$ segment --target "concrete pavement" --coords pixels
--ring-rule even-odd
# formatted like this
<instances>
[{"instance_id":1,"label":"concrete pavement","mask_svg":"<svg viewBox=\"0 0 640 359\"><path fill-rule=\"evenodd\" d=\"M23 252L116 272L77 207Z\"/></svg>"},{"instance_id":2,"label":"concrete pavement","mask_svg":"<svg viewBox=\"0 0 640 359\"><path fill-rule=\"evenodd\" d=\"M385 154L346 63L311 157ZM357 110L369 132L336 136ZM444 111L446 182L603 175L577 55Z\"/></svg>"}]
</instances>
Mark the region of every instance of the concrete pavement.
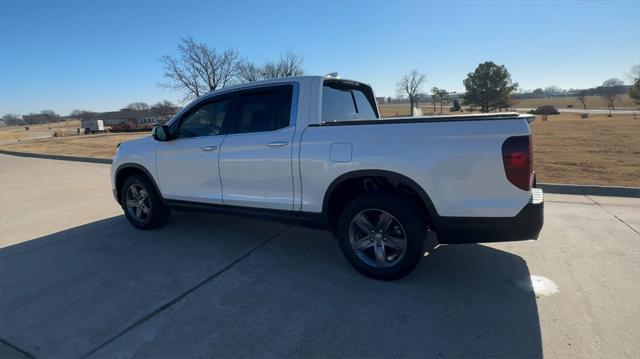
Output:
<instances>
[{"instance_id":1,"label":"concrete pavement","mask_svg":"<svg viewBox=\"0 0 640 359\"><path fill-rule=\"evenodd\" d=\"M4 247L117 215L122 213L110 191L109 166L96 164L24 158L4 155L0 155L0 215L0 247Z\"/></svg>"},{"instance_id":2,"label":"concrete pavement","mask_svg":"<svg viewBox=\"0 0 640 359\"><path fill-rule=\"evenodd\" d=\"M427 256L413 274L396 282L378 282L361 276L349 266L329 233L267 222L189 212L175 212L169 224L158 230L143 232L129 226L111 196L106 165L0 156L0 242L6 248L0 249L0 357L241 357L364 357L597 357L636 358L640 353L640 199L607 197L555 195L547 196L545 225L539 241L478 245L441 246Z\"/></svg>"}]
</instances>

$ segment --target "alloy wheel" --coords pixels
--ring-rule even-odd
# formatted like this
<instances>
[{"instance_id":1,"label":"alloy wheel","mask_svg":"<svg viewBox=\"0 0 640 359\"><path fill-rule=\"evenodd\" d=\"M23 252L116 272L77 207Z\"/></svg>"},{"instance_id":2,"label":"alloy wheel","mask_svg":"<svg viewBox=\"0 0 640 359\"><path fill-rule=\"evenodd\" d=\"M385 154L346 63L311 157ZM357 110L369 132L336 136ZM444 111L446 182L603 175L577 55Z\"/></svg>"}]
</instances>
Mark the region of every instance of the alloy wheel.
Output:
<instances>
[{"instance_id":1,"label":"alloy wheel","mask_svg":"<svg viewBox=\"0 0 640 359\"><path fill-rule=\"evenodd\" d=\"M370 266L378 268L385 268L390 267L398 263L404 257L407 247L407 236L405 231L398 219L386 211L379 209L366 209L354 216L349 226L349 238L352 249L359 258Z\"/></svg>"},{"instance_id":2,"label":"alloy wheel","mask_svg":"<svg viewBox=\"0 0 640 359\"><path fill-rule=\"evenodd\" d=\"M150 199L146 190L140 185L133 184L129 186L126 192L125 200L128 213L138 221L143 222L150 217L151 213Z\"/></svg>"}]
</instances>

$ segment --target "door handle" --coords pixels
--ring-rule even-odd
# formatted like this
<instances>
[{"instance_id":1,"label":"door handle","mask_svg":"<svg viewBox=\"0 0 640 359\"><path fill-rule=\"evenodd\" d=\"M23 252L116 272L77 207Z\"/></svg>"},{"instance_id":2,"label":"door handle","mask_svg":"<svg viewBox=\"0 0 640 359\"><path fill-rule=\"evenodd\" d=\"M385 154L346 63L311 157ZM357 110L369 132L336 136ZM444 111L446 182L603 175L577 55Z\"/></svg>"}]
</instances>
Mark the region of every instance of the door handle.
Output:
<instances>
[{"instance_id":1,"label":"door handle","mask_svg":"<svg viewBox=\"0 0 640 359\"><path fill-rule=\"evenodd\" d=\"M282 147L288 145L288 142L284 141L277 141L266 144L269 147Z\"/></svg>"},{"instance_id":2,"label":"door handle","mask_svg":"<svg viewBox=\"0 0 640 359\"><path fill-rule=\"evenodd\" d=\"M203 146L199 148L203 151L204 151L208 152L217 150L217 146Z\"/></svg>"}]
</instances>

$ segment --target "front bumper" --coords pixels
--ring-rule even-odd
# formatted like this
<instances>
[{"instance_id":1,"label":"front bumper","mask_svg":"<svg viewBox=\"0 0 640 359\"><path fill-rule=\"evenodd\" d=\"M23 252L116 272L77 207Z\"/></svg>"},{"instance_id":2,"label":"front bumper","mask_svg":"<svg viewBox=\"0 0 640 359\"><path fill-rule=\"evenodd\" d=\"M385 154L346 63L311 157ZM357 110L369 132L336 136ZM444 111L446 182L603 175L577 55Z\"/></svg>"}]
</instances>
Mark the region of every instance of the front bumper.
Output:
<instances>
[{"instance_id":1,"label":"front bumper","mask_svg":"<svg viewBox=\"0 0 640 359\"><path fill-rule=\"evenodd\" d=\"M456 217L441 217L436 230L439 243L446 244L515 241L537 239L544 222L544 195L541 189L533 188L529 203L514 217L502 218Z\"/></svg>"}]
</instances>

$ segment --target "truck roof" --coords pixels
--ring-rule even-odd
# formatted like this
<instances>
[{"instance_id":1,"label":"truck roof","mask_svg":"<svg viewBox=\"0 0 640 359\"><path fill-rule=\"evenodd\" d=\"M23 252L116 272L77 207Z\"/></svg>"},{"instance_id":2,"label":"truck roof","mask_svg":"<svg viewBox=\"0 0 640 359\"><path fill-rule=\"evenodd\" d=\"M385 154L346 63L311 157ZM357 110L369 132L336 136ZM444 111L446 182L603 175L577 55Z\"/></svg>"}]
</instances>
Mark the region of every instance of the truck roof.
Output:
<instances>
[{"instance_id":1,"label":"truck roof","mask_svg":"<svg viewBox=\"0 0 640 359\"><path fill-rule=\"evenodd\" d=\"M349 79L337 78L324 76L314 75L307 75L303 76L286 77L271 79L249 82L229 86L209 92L200 97L209 95L214 94L246 88L282 83L299 82L299 83L306 82L312 82L318 79L325 80L338 81L351 82L360 84L369 85L360 81L353 80Z\"/></svg>"}]
</instances>

